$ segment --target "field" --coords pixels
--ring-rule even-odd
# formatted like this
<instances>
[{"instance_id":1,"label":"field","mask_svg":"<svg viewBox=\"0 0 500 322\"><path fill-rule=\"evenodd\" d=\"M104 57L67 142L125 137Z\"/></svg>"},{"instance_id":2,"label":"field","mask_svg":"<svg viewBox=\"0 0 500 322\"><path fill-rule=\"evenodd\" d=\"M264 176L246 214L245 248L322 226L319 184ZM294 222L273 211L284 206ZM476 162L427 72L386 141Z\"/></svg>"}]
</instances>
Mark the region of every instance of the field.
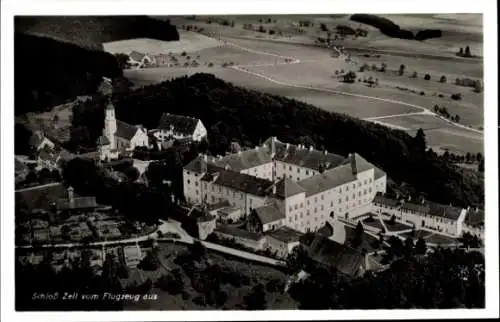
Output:
<instances>
[{"instance_id":1,"label":"field","mask_svg":"<svg viewBox=\"0 0 500 322\"><path fill-rule=\"evenodd\" d=\"M422 42L391 39L368 25L369 35L350 42L358 42L352 56L354 64L332 57L331 50L314 46L305 40L300 44L295 41L325 34L319 27L323 22L331 29L340 23L356 27L347 15L319 16L237 16L197 17L193 20L185 17L170 17L172 22L178 26L195 25L216 41L227 42L225 44L186 53L200 62L199 67L176 67L127 71L126 75L137 86L152 84L168 79L200 72L207 72L237 85L273 94L287 96L316 106L322 109L374 121L407 131L413 136L419 128L424 129L429 146L439 152L449 150L454 153L483 152L482 133L459 126L463 125L482 130L483 124L483 94L474 92L472 88L454 85L455 78L481 79L483 74L482 60L457 57L450 51L455 43L468 40L468 33L480 33L480 16L472 16L472 21L464 22L461 16L410 16L409 21L414 31L421 28L417 21L426 21L426 28L435 25L451 33L443 35L443 46L428 41ZM451 117L459 116L458 126L432 115L435 105L446 108ZM261 25L266 29L281 27L282 35L271 35L253 31L243 29L243 25L248 24ZM364 63L380 67L383 62L387 64L387 72L373 71L358 72ZM352 71L357 72L357 80L352 84L343 83L342 72ZM314 23L314 27L299 27L299 21L308 19ZM370 86L362 80L370 78L377 79L378 85ZM234 21L234 27L222 26L219 22L225 20ZM405 64L405 74L399 77L397 70L401 64ZM451 100L451 94L461 93L462 100ZM224 63L232 63L237 66L221 68ZM431 74L431 80L422 79L425 73ZM444 74L447 79L443 84L439 80ZM425 49L417 54L414 47ZM417 78L409 77L417 70ZM369 51L373 49L378 50L376 55ZM182 56L179 60L181 65L185 63ZM211 61L214 67L207 67Z\"/></svg>"},{"instance_id":2,"label":"field","mask_svg":"<svg viewBox=\"0 0 500 322\"><path fill-rule=\"evenodd\" d=\"M174 295L155 286L149 293L158 295L158 299L154 301L148 301L130 302L126 304L126 309L135 310L201 310L216 309L206 305L198 303L197 298L203 297L203 293L200 293L193 288L191 279L184 270L184 265L181 267L174 263L174 259L180 254L187 251L187 246L168 243L162 243L160 246L160 257L163 267L155 271L146 271L138 269L132 269L129 278L127 282L141 281L147 278L155 280L164 275L169 274L166 268L171 269L180 268L185 295L178 294ZM236 287L230 284L221 284L221 288L228 296L221 309L234 309L241 308L245 297L254 285L261 283L265 286L269 280L277 280L284 282L286 278L286 274L273 268L243 261L231 258L212 252L207 252L207 260L211 263L216 264L225 269L236 272L242 276L246 276L250 279L248 285L243 285ZM292 309L296 308L296 304L288 295L280 292L266 291L266 300L268 308L277 309Z\"/></svg>"},{"instance_id":3,"label":"field","mask_svg":"<svg viewBox=\"0 0 500 322\"><path fill-rule=\"evenodd\" d=\"M194 32L180 31L179 34L180 40L176 41L165 41L143 38L129 39L103 43L104 51L114 54L119 53L129 53L132 51L137 51L142 53L157 54L180 53L184 51L189 52L197 51L218 46L221 42L209 37Z\"/></svg>"}]
</instances>

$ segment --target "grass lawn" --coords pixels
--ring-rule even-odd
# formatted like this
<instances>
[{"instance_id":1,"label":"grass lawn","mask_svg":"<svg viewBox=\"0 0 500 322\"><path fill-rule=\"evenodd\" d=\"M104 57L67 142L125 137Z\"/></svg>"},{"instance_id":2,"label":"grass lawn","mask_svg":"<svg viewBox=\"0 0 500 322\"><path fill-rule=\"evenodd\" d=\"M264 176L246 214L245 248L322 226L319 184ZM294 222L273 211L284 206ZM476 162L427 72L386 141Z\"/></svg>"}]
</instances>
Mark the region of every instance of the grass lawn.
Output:
<instances>
[{"instance_id":1,"label":"grass lawn","mask_svg":"<svg viewBox=\"0 0 500 322\"><path fill-rule=\"evenodd\" d=\"M425 239L430 236L432 235L432 233L424 230L416 230L415 229L413 237L411 232L408 232L400 234L400 236L404 238L411 237L415 240L421 237Z\"/></svg>"},{"instance_id":2,"label":"grass lawn","mask_svg":"<svg viewBox=\"0 0 500 322\"><path fill-rule=\"evenodd\" d=\"M359 250L363 249L363 248L367 250L367 252L372 252L380 250L379 248L374 247L374 246L378 241L378 239L365 233L363 236L363 239L361 245L354 247L351 242L355 235L355 228L350 227L346 225L345 227L346 235L346 244L350 246Z\"/></svg>"},{"instance_id":3,"label":"grass lawn","mask_svg":"<svg viewBox=\"0 0 500 322\"><path fill-rule=\"evenodd\" d=\"M426 242L431 243L433 243L439 245L449 245L460 244L460 242L458 239L442 235L438 234L433 234L425 238Z\"/></svg>"},{"instance_id":4,"label":"grass lawn","mask_svg":"<svg viewBox=\"0 0 500 322\"><path fill-rule=\"evenodd\" d=\"M223 268L248 277L249 284L236 287L230 284L225 284L221 285L221 289L228 295L227 299L222 307L213 307L197 303L194 299L203 295L195 290L192 285L192 282L186 272L174 262L177 255L187 251L187 246L181 244L165 243L160 243L160 258L165 266L171 269L180 268L181 271L184 294L173 295L157 287L153 287L149 294L157 294L157 300L141 300L137 302L130 302L126 304L126 309L133 310L204 310L227 309L241 309L243 304L244 298L255 284L261 283L265 286L269 280L279 280L284 283L286 277L285 273L272 267L257 264L233 258L229 258L220 254L208 251L206 257L208 261L208 265L218 265ZM296 309L297 305L288 294L281 294L281 292L266 291L266 298L268 309ZM163 275L168 274L168 271L162 267L154 271L149 272L136 269L132 269L128 281L130 282L134 280L141 280L141 274L144 279L149 277L154 281Z\"/></svg>"},{"instance_id":5,"label":"grass lawn","mask_svg":"<svg viewBox=\"0 0 500 322\"><path fill-rule=\"evenodd\" d=\"M413 227L399 222L395 222L394 225L392 225L390 224L390 220L384 220L384 223L385 225L389 231L398 231L403 230L410 229Z\"/></svg>"},{"instance_id":6,"label":"grass lawn","mask_svg":"<svg viewBox=\"0 0 500 322\"><path fill-rule=\"evenodd\" d=\"M380 229L381 231L383 228L383 227L380 221L376 216L375 218L374 216L373 221L369 221L369 219L365 219L362 221L363 225L365 225Z\"/></svg>"}]
</instances>

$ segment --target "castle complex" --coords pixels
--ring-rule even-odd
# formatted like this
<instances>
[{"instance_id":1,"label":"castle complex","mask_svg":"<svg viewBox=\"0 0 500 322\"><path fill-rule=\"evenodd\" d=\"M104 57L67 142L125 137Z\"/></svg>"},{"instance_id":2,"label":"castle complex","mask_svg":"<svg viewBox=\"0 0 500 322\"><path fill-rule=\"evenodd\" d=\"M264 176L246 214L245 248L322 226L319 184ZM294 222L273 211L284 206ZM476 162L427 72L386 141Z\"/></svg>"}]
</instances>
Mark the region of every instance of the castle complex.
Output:
<instances>
[{"instance_id":1,"label":"castle complex","mask_svg":"<svg viewBox=\"0 0 500 322\"><path fill-rule=\"evenodd\" d=\"M231 205L240 209L242 213L248 215L251 229L260 232L270 231L285 226L301 232L315 231L322 227L329 218L339 216L348 219L371 211L373 200L377 192L386 193L386 174L356 153L349 154L347 158L314 148L280 142L276 137L270 137L261 146L220 157L212 157L205 155L200 155L183 168L184 194L188 203L200 205L214 204L223 201L228 201Z\"/></svg>"}]
</instances>

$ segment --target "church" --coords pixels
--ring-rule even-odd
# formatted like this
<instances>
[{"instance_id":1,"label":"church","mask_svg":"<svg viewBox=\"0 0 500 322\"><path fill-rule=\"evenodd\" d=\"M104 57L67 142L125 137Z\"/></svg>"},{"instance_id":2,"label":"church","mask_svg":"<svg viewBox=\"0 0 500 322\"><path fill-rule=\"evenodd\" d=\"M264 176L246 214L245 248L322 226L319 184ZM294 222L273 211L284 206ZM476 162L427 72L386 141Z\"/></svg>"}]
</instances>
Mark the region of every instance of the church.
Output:
<instances>
[{"instance_id":1,"label":"church","mask_svg":"<svg viewBox=\"0 0 500 322\"><path fill-rule=\"evenodd\" d=\"M110 160L118 158L124 152L133 150L137 147L149 147L147 129L140 125L131 125L116 119L115 114L115 109L112 103L110 101L105 110L105 116L103 133L99 138L97 142L100 159L102 161Z\"/></svg>"}]
</instances>

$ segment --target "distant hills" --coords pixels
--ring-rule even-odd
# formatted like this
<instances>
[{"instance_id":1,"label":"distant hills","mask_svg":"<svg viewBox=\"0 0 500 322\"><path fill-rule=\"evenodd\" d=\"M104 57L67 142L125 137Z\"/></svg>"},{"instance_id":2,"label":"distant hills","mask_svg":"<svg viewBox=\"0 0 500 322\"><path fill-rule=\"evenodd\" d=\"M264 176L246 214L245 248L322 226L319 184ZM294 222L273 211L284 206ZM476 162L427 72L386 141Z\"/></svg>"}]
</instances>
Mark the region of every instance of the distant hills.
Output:
<instances>
[{"instance_id":1,"label":"distant hills","mask_svg":"<svg viewBox=\"0 0 500 322\"><path fill-rule=\"evenodd\" d=\"M70 42L80 46L95 49L102 49L102 43L107 42L135 38L150 38L168 41L173 40L179 40L179 34L175 26L171 25L168 20L160 20L145 16L34 16L19 16L15 18L15 31L34 35L50 37L60 41Z\"/></svg>"}]
</instances>

